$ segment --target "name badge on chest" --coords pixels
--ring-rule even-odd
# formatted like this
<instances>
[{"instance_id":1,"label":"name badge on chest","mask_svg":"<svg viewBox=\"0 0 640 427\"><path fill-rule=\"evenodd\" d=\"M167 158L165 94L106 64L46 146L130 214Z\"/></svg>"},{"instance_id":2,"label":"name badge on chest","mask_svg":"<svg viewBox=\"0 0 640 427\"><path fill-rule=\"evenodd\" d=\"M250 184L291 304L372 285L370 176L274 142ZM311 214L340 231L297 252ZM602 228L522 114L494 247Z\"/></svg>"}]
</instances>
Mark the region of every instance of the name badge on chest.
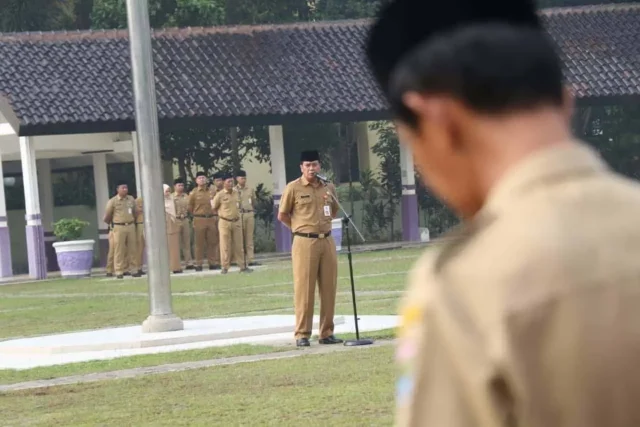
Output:
<instances>
[{"instance_id":1,"label":"name badge on chest","mask_svg":"<svg viewBox=\"0 0 640 427\"><path fill-rule=\"evenodd\" d=\"M331 215L331 207L327 205L324 205L324 216L326 217L330 217Z\"/></svg>"}]
</instances>

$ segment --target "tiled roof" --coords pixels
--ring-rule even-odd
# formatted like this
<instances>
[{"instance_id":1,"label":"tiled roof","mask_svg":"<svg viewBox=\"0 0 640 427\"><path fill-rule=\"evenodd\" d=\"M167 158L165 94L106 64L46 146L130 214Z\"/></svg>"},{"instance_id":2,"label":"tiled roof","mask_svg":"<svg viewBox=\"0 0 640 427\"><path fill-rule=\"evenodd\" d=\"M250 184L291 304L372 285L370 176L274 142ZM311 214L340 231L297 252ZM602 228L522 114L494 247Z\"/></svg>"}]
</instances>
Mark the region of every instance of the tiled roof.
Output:
<instances>
[{"instance_id":1,"label":"tiled roof","mask_svg":"<svg viewBox=\"0 0 640 427\"><path fill-rule=\"evenodd\" d=\"M174 29L154 31L153 44L160 122L163 127L182 127L202 125L228 126L243 123L283 123L289 120L326 120L337 121L378 119L387 116L386 106L366 67L362 46L370 21L358 20L269 26ZM0 42L0 111L25 135L134 130L133 105L127 32L120 30L103 31L1 34ZM545 22L551 35L558 43L567 67L567 76L579 98L615 100L640 94L640 3L627 5L550 9L543 12Z\"/></svg>"}]
</instances>

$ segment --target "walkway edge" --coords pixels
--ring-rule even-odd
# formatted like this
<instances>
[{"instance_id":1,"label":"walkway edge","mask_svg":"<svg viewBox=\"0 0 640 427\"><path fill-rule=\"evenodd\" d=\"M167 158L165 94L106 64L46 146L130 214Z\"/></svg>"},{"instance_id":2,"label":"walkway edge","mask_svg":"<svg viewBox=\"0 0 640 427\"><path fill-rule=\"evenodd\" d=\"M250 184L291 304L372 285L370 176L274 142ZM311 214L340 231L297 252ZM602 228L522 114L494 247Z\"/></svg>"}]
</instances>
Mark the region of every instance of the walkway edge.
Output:
<instances>
[{"instance_id":1,"label":"walkway edge","mask_svg":"<svg viewBox=\"0 0 640 427\"><path fill-rule=\"evenodd\" d=\"M63 377L45 380L38 380L5 385L0 385L0 393L11 392L60 386L82 384L109 380L128 379L150 375L185 371L212 367L264 361L286 359L304 356L326 354L353 350L357 351L388 346L394 344L395 340L380 340L369 346L355 347L337 346L323 346L317 345L307 349L298 349L282 352L206 360L202 361L186 362L153 366L99 373Z\"/></svg>"}]
</instances>

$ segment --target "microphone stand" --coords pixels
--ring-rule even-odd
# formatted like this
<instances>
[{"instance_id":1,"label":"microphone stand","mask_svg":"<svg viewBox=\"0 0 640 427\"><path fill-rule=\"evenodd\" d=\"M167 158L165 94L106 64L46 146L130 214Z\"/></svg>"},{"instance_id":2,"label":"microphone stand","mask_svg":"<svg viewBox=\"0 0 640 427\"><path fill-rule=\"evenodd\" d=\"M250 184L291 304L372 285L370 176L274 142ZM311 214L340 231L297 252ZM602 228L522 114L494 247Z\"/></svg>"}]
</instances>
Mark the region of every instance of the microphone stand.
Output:
<instances>
[{"instance_id":1,"label":"microphone stand","mask_svg":"<svg viewBox=\"0 0 640 427\"><path fill-rule=\"evenodd\" d=\"M350 281L352 297L354 317L356 336L356 340L346 340L344 343L345 346L359 346L370 345L375 342L371 339L361 339L360 336L359 329L355 288L352 261L352 257L350 231L350 226L351 224L358 234L363 243L366 240L353 222L350 216L330 190L329 193L332 198L337 204L340 210L343 214L342 223L344 224L346 235L348 263L349 267ZM324 179L318 178L326 186L329 181Z\"/></svg>"}]
</instances>

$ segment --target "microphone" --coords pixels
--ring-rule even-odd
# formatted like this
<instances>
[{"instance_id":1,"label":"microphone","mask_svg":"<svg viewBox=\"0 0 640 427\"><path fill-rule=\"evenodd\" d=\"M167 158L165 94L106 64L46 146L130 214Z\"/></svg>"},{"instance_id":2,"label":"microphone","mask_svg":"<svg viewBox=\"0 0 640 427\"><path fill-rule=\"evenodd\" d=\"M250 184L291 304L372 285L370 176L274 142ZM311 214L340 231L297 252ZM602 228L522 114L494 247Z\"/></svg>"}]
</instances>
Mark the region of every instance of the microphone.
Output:
<instances>
[{"instance_id":1,"label":"microphone","mask_svg":"<svg viewBox=\"0 0 640 427\"><path fill-rule=\"evenodd\" d=\"M330 182L330 180L325 176L319 174L315 174L315 177L323 183L326 184Z\"/></svg>"}]
</instances>

